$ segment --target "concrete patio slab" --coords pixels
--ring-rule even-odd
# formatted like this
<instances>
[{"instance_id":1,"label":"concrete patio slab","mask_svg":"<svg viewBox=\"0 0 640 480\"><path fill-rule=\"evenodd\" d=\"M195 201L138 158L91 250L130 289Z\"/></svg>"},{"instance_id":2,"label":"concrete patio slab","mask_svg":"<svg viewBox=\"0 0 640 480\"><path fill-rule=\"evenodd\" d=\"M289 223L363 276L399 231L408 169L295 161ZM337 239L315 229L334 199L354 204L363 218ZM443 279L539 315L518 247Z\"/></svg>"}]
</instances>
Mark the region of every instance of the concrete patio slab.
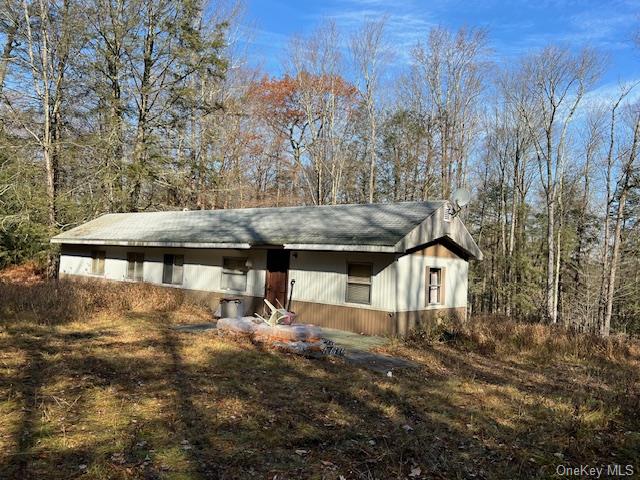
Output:
<instances>
[{"instance_id":1,"label":"concrete patio slab","mask_svg":"<svg viewBox=\"0 0 640 480\"><path fill-rule=\"evenodd\" d=\"M388 343L388 339L382 337L363 335L351 332L327 328L321 328L323 337L328 339L340 346L346 349L364 350L368 351L374 348L382 346Z\"/></svg>"},{"instance_id":2,"label":"concrete patio slab","mask_svg":"<svg viewBox=\"0 0 640 480\"><path fill-rule=\"evenodd\" d=\"M187 324L175 326L174 329L178 331L185 332L200 332L210 330L216 330L216 323L207 323L193 324Z\"/></svg>"},{"instance_id":3,"label":"concrete patio slab","mask_svg":"<svg viewBox=\"0 0 640 480\"><path fill-rule=\"evenodd\" d=\"M327 328L321 328L322 333L322 337L332 341L338 346L343 348L345 352L344 358L351 363L385 375L398 369L416 367L417 365L407 360L373 352L372 350L378 347L384 346L389 340L383 337L362 335L356 333ZM198 333L216 329L216 323L212 322L211 323L189 324L174 326L175 330L183 332Z\"/></svg>"},{"instance_id":4,"label":"concrete patio slab","mask_svg":"<svg viewBox=\"0 0 640 480\"><path fill-rule=\"evenodd\" d=\"M321 328L323 337L333 341L337 345L345 349L345 353L344 358L354 364L380 373L387 374L401 368L408 368L417 367L414 363L403 359L373 352L371 350L383 346L390 341L386 338L375 336L362 335L356 333L326 328Z\"/></svg>"}]
</instances>

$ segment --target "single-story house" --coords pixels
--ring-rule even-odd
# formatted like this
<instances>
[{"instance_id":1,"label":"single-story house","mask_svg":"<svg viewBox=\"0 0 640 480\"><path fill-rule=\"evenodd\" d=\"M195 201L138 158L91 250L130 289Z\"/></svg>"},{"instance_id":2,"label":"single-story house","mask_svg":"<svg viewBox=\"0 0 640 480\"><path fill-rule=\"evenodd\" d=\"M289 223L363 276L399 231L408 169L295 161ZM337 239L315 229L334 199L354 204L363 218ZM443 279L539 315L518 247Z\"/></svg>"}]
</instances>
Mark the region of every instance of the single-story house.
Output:
<instances>
[{"instance_id":1,"label":"single-story house","mask_svg":"<svg viewBox=\"0 0 640 480\"><path fill-rule=\"evenodd\" d=\"M446 316L467 316L468 261L482 258L482 253L448 201L427 201L382 204L314 206L193 211L173 211L106 214L54 237L51 242L61 245L59 276L88 277L127 282L143 282L184 289L205 299L214 307L224 298L242 299L246 313L263 312L263 297L285 306L291 301L291 310L297 313L300 322L370 334L404 334L423 322Z\"/></svg>"}]
</instances>

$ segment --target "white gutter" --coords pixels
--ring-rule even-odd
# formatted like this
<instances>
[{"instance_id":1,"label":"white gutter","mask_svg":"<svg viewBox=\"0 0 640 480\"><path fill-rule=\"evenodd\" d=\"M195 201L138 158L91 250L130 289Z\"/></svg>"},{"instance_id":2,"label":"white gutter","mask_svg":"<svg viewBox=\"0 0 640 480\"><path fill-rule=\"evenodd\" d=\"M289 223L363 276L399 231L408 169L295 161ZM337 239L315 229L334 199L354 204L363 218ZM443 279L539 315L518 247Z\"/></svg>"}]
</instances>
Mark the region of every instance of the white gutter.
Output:
<instances>
[{"instance_id":1,"label":"white gutter","mask_svg":"<svg viewBox=\"0 0 640 480\"><path fill-rule=\"evenodd\" d=\"M283 244L284 249L295 250L332 251L341 251L364 252L396 253L398 252L395 247L391 246L360 245L341 245L319 244Z\"/></svg>"},{"instance_id":2,"label":"white gutter","mask_svg":"<svg viewBox=\"0 0 640 480\"><path fill-rule=\"evenodd\" d=\"M248 243L206 243L184 242L159 242L115 240L73 239L57 238L53 238L49 241L54 244L98 245L113 246L152 247L186 248L239 249L264 248L269 247L269 245L252 245ZM392 246L354 245L305 244L285 244L281 247L290 250L336 251L368 252L389 253L401 253Z\"/></svg>"},{"instance_id":3,"label":"white gutter","mask_svg":"<svg viewBox=\"0 0 640 480\"><path fill-rule=\"evenodd\" d=\"M92 245L119 246L150 247L192 248L247 249L251 248L250 243L208 243L186 242L129 241L123 240L99 240L77 239L53 238L49 241L54 244L69 244Z\"/></svg>"}]
</instances>

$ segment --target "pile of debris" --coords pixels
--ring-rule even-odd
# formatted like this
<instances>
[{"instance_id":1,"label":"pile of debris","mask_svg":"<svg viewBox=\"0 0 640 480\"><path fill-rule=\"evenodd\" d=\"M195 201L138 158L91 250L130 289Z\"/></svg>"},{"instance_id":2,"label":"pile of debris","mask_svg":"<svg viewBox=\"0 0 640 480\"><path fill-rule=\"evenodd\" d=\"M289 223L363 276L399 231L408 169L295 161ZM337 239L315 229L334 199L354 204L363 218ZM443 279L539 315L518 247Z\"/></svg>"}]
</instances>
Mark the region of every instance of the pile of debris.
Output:
<instances>
[{"instance_id":1,"label":"pile of debris","mask_svg":"<svg viewBox=\"0 0 640 480\"><path fill-rule=\"evenodd\" d=\"M248 338L253 341L287 353L292 353L312 357L335 356L344 356L344 349L338 347L330 340L322 338L320 329L315 325L294 324L295 314L283 308L277 308L265 299L265 303L271 312L268 319L257 314L253 317L244 316L233 318L220 318L217 323L217 329L220 334Z\"/></svg>"}]
</instances>

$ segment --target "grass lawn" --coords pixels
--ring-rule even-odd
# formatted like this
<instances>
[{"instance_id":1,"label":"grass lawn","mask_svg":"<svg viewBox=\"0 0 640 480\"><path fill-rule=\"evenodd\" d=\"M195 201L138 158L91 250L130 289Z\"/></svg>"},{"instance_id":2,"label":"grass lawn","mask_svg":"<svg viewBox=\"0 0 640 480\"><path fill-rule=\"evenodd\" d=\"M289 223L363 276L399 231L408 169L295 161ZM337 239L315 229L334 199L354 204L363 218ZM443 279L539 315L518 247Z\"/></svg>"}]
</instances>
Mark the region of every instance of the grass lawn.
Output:
<instances>
[{"instance_id":1,"label":"grass lawn","mask_svg":"<svg viewBox=\"0 0 640 480\"><path fill-rule=\"evenodd\" d=\"M34 309L0 309L0 478L192 479L197 478L553 478L557 465L631 464L640 472L639 362L637 349L621 358L604 353L592 356L542 354L542 350L510 354L485 353L466 344L436 343L414 346L395 341L387 350L417 362L420 367L388 377L348 365L342 360L313 360L266 351L251 344L220 338L214 332L180 333L170 327L176 323L202 322L206 313L195 308L181 306L157 311L131 308L90 312L82 318L49 323Z\"/></svg>"}]
</instances>

